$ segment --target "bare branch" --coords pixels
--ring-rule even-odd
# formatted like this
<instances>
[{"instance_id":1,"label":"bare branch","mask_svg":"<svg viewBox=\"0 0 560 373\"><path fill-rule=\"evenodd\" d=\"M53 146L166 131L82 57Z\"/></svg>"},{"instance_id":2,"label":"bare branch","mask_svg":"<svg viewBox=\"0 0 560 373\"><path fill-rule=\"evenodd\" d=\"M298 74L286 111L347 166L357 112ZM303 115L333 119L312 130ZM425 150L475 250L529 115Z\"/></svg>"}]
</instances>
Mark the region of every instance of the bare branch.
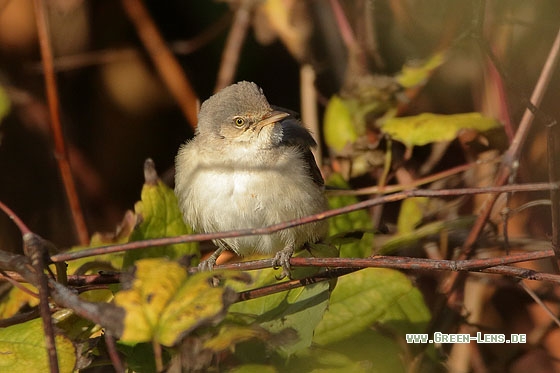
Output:
<instances>
[{"instance_id":1,"label":"bare branch","mask_svg":"<svg viewBox=\"0 0 560 373\"><path fill-rule=\"evenodd\" d=\"M59 262L73 260L86 257L150 247L180 243L205 241L223 238L269 234L293 227L317 221L382 204L401 201L407 198L416 197L437 197L510 192L529 192L546 191L559 188L559 183L535 183L477 188L467 188L432 190L410 190L378 197L340 208L330 210L317 214L257 229L247 229L224 232L201 234L183 235L174 237L162 238L131 242L123 244L105 246L71 252L56 254L50 257L53 262Z\"/></svg>"},{"instance_id":2,"label":"bare branch","mask_svg":"<svg viewBox=\"0 0 560 373\"><path fill-rule=\"evenodd\" d=\"M179 106L190 125L195 128L197 123L198 99L186 75L165 42L146 8L141 0L122 0L122 4L128 16L136 28L137 32L152 60L158 72Z\"/></svg>"},{"instance_id":3,"label":"bare branch","mask_svg":"<svg viewBox=\"0 0 560 373\"><path fill-rule=\"evenodd\" d=\"M55 145L54 154L57 161L72 215L75 228L80 244L85 245L89 243L89 235L79 200L70 165L68 159L68 153L66 147L60 119L60 108L57 90L57 86L54 73L52 49L51 49L46 10L46 2L39 0L34 0L34 6L36 18L40 49L45 73L45 81L47 98L49 107L51 132L53 136Z\"/></svg>"}]
</instances>

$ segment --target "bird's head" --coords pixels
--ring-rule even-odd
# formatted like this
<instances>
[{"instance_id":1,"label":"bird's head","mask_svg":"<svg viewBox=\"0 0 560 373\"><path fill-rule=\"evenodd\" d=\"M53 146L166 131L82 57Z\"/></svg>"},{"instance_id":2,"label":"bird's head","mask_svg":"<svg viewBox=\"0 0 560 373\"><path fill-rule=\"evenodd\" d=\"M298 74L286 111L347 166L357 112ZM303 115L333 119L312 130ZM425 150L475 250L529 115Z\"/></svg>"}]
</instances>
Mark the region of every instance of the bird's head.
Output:
<instances>
[{"instance_id":1,"label":"bird's head","mask_svg":"<svg viewBox=\"0 0 560 373\"><path fill-rule=\"evenodd\" d=\"M278 143L277 137L282 135L281 126L275 126L278 122L287 117L288 113L273 110L269 104L261 89L255 83L243 81L227 87L212 96L202 104L198 117L198 131L201 135L212 136L234 142L257 142L264 147L269 144Z\"/></svg>"}]
</instances>

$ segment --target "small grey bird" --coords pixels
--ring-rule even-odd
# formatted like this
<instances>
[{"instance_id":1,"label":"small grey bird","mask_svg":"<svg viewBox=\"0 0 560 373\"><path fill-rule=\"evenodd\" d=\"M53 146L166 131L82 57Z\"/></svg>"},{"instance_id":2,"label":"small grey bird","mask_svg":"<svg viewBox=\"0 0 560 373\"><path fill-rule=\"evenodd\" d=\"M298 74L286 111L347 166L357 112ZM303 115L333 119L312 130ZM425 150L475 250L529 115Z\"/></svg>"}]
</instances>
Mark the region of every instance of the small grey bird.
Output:
<instances>
[{"instance_id":1,"label":"small grey bird","mask_svg":"<svg viewBox=\"0 0 560 373\"><path fill-rule=\"evenodd\" d=\"M199 232L206 233L263 227L321 212L327 209L323 180L310 148L317 145L309 132L290 114L272 109L261 89L254 83L243 81L225 88L209 98L202 104L198 116L198 126L196 136L180 148L176 158L175 190L185 222ZM291 228L267 235L220 239L213 242L219 247L211 257L199 265L200 269L211 270L221 252L229 248L240 256L256 253L274 255L274 266L283 268L283 277L290 274L289 260L295 249L301 248L304 244L317 241L326 235L328 226L325 220Z\"/></svg>"}]
</instances>

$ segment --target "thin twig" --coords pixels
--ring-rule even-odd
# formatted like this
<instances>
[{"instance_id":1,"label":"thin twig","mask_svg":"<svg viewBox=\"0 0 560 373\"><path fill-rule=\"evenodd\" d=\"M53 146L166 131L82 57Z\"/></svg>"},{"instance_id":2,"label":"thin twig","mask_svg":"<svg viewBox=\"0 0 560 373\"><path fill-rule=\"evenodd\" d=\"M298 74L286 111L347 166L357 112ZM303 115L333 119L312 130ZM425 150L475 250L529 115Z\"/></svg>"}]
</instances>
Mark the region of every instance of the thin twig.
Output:
<instances>
[{"instance_id":1,"label":"thin twig","mask_svg":"<svg viewBox=\"0 0 560 373\"><path fill-rule=\"evenodd\" d=\"M554 323L559 327L560 327L560 321L556 315L554 313L540 298L535 292L524 283L523 282L519 282L520 287L542 308L544 309Z\"/></svg>"},{"instance_id":2,"label":"thin twig","mask_svg":"<svg viewBox=\"0 0 560 373\"><path fill-rule=\"evenodd\" d=\"M46 10L46 2L41 0L34 0L34 7L36 18L39 42L45 74L44 74L47 98L49 106L50 120L50 125L55 147L54 151L73 219L74 225L80 244L85 245L89 242L89 235L81 207L68 158L60 117L60 109L56 81L54 73L52 49L51 49Z\"/></svg>"},{"instance_id":3,"label":"thin twig","mask_svg":"<svg viewBox=\"0 0 560 373\"><path fill-rule=\"evenodd\" d=\"M229 85L233 82L237 68L242 47L246 37L250 24L250 19L252 10L257 1L254 0L241 0L239 7L236 9L233 21L226 42L222 56L220 66L214 91L216 92Z\"/></svg>"},{"instance_id":4,"label":"thin twig","mask_svg":"<svg viewBox=\"0 0 560 373\"><path fill-rule=\"evenodd\" d=\"M105 341L107 348L108 353L114 369L118 373L124 373L125 369L119 356L117 350L115 341L112 335L109 331L105 331L104 336Z\"/></svg>"},{"instance_id":5,"label":"thin twig","mask_svg":"<svg viewBox=\"0 0 560 373\"><path fill-rule=\"evenodd\" d=\"M13 286L17 288L24 293L35 298L39 298L39 294L34 292L21 284L20 282L22 282L23 278L16 273L16 275L19 277L16 279L11 276L6 271L0 270L0 279L3 279L10 283Z\"/></svg>"},{"instance_id":6,"label":"thin twig","mask_svg":"<svg viewBox=\"0 0 560 373\"><path fill-rule=\"evenodd\" d=\"M40 317L40 313L38 307L34 307L31 311L20 313L8 318L0 319L0 328L4 328L10 326L20 324Z\"/></svg>"},{"instance_id":7,"label":"thin twig","mask_svg":"<svg viewBox=\"0 0 560 373\"><path fill-rule=\"evenodd\" d=\"M558 150L557 137L555 131L558 127L556 121L555 121L547 126L547 149L548 167L549 181L555 181L560 180L560 171L559 169L560 165L557 158L558 156ZM550 191L552 227L552 235L551 239L553 250L555 251L557 264L556 269L560 263L560 192L556 190L557 191Z\"/></svg>"},{"instance_id":8,"label":"thin twig","mask_svg":"<svg viewBox=\"0 0 560 373\"><path fill-rule=\"evenodd\" d=\"M504 154L503 161L497 173L494 185L498 186L506 184L508 182L513 171L517 168L519 156L532 125L536 109L539 107L550 82L551 78L560 58L560 28L556 37L542 70L529 102L513 139L506 153ZM473 248L489 218L494 205L498 197L498 194L493 194L487 198L468 236L463 244L461 258L467 258L472 254ZM442 285L442 292L447 293L456 288L460 279L457 274L451 274ZM480 40L484 40L483 35L479 33ZM449 297L450 302L454 301L454 297ZM487 51L490 57L492 51ZM482 0L481 4L485 4Z\"/></svg>"},{"instance_id":9,"label":"thin twig","mask_svg":"<svg viewBox=\"0 0 560 373\"><path fill-rule=\"evenodd\" d=\"M55 72L68 71L125 60L130 60L140 56L138 49L133 47L123 47L125 48L96 50L72 55L59 56L54 58L53 63ZM230 23L232 18L230 13L225 13L221 17L192 38L187 40L182 40L170 41L169 46L170 50L175 54L182 55L188 55L195 52L209 43L225 30ZM32 72L43 72L43 65L34 63L27 68Z\"/></svg>"},{"instance_id":10,"label":"thin twig","mask_svg":"<svg viewBox=\"0 0 560 373\"><path fill-rule=\"evenodd\" d=\"M245 229L223 232L187 235L138 241L115 245L104 246L71 252L55 254L50 258L54 262L59 262L73 260L86 257L150 247L180 243L205 241L223 238L270 234L286 229L301 225L326 219L331 217L382 204L401 201L408 198L417 197L444 197L507 192L529 192L546 191L559 188L559 183L535 183L531 184L521 184L496 187L467 188L432 190L410 190L378 197L335 209L293 220L272 225L267 227L251 229Z\"/></svg>"},{"instance_id":11,"label":"thin twig","mask_svg":"<svg viewBox=\"0 0 560 373\"><path fill-rule=\"evenodd\" d=\"M122 0L123 7L136 29L138 34L151 58L160 76L179 106L190 125L195 128L197 122L198 100L197 96L192 88L188 79L175 57L166 44L151 16L141 0Z\"/></svg>"},{"instance_id":12,"label":"thin twig","mask_svg":"<svg viewBox=\"0 0 560 373\"><path fill-rule=\"evenodd\" d=\"M560 28L546 60L530 99L530 104L526 109L513 139L508 149L503 158L503 163L498 171L498 175L495 182L496 186L503 185L507 182L513 169L516 168L520 153L526 140L535 116L535 108L539 107L550 82L552 76L560 58ZM486 222L497 199L498 195L492 195L487 200L463 246L464 253L468 256L474 244L478 238Z\"/></svg>"},{"instance_id":13,"label":"thin twig","mask_svg":"<svg viewBox=\"0 0 560 373\"><path fill-rule=\"evenodd\" d=\"M0 200L0 210L2 210L14 223L17 226L23 236L24 235L30 233L31 233L31 231L23 221L7 206L2 202Z\"/></svg>"},{"instance_id":14,"label":"thin twig","mask_svg":"<svg viewBox=\"0 0 560 373\"><path fill-rule=\"evenodd\" d=\"M488 264L479 264L489 260L488 258L483 259L459 261L443 260L436 260L417 258L389 257L375 257L366 259L350 258L292 258L290 262L291 266L328 267L332 270L301 279L296 279L277 283L262 287L240 292L239 302L276 293L339 277L365 268L387 268L404 270L427 271L446 271L479 272L490 274L495 274L523 279L549 282L560 285L560 275L543 273L528 269L518 267L499 265L492 267ZM216 266L216 270L232 269L247 270L247 266L253 269L271 268L272 260L255 261ZM544 252L539 252L536 256L540 258L552 257L554 253L551 249ZM526 260L513 259L509 262L510 257L494 258L506 262L513 263ZM196 272L198 268L190 268L191 272Z\"/></svg>"},{"instance_id":15,"label":"thin twig","mask_svg":"<svg viewBox=\"0 0 560 373\"><path fill-rule=\"evenodd\" d=\"M351 195L355 196L377 194L387 194L409 189L413 189L423 185L427 184L446 178L482 165L489 162L475 162L472 163L456 166L446 170L427 176L415 180L408 184L387 185L382 187L378 186L367 187L359 189L345 190L327 190L328 196L342 196ZM500 160L498 159L491 161L496 163Z\"/></svg>"},{"instance_id":16,"label":"thin twig","mask_svg":"<svg viewBox=\"0 0 560 373\"><path fill-rule=\"evenodd\" d=\"M42 243L39 237L33 234L27 234L23 236L25 250L27 255L31 260L32 265L35 270L37 278L37 285L39 292L39 309L43 324L45 339L45 343L48 355L50 368L51 373L55 373L59 372L59 368L55 340L54 328L51 315L49 303L49 295L48 280L44 270L46 266L45 262L45 258L47 250Z\"/></svg>"}]
</instances>

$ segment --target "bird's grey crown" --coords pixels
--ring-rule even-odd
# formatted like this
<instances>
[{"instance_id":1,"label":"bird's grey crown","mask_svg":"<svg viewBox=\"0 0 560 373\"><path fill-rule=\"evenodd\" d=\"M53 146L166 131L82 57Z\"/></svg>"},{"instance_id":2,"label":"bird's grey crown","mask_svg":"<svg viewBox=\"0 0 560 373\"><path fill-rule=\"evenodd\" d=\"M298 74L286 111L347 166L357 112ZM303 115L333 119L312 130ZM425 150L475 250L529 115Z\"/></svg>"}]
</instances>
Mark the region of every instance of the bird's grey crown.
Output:
<instances>
[{"instance_id":1,"label":"bird's grey crown","mask_svg":"<svg viewBox=\"0 0 560 373\"><path fill-rule=\"evenodd\" d=\"M236 115L247 115L261 116L272 111L272 109L262 91L255 83L244 81L226 87L209 98L202 104L198 117L198 132L216 132L220 126L230 123Z\"/></svg>"}]
</instances>

